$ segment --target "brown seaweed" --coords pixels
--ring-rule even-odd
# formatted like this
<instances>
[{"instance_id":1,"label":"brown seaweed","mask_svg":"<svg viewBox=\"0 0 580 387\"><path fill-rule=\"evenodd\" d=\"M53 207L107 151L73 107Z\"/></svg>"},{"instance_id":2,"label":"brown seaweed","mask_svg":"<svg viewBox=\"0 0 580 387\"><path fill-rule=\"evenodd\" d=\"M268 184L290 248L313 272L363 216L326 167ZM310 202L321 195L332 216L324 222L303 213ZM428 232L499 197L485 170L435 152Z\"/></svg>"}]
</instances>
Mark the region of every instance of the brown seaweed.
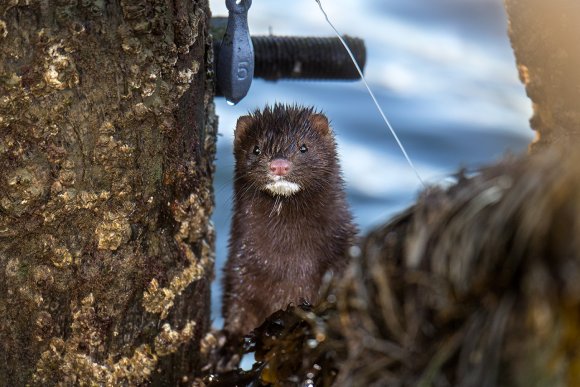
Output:
<instances>
[{"instance_id":1,"label":"brown seaweed","mask_svg":"<svg viewBox=\"0 0 580 387\"><path fill-rule=\"evenodd\" d=\"M252 385L377 386L551 386L580 385L580 249L580 156L553 151L533 157L507 160L470 178L462 177L457 184L447 189L432 188L425 191L414 206L366 237L343 278L335 281L324 302L314 307L302 305L275 314L254 332L252 341L259 366L254 368Z\"/></svg>"}]
</instances>

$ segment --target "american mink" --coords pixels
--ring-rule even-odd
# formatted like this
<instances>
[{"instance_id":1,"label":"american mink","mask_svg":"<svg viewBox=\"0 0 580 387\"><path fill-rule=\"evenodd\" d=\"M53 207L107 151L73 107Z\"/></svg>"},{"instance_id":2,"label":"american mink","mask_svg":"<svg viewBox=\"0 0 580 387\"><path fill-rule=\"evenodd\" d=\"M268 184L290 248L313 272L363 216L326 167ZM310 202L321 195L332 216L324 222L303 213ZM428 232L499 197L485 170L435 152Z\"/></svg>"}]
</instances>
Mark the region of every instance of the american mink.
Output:
<instances>
[{"instance_id":1,"label":"american mink","mask_svg":"<svg viewBox=\"0 0 580 387\"><path fill-rule=\"evenodd\" d=\"M235 172L233 217L229 245L229 255L224 271L223 315L225 319L224 329L231 335L239 337L248 333L259 325L273 312L304 300L311 303L316 303L323 276L327 271L338 272L347 264L346 250L353 244L356 230L346 201L333 132L326 117L312 108L277 104L238 118L234 140Z\"/></svg>"}]
</instances>

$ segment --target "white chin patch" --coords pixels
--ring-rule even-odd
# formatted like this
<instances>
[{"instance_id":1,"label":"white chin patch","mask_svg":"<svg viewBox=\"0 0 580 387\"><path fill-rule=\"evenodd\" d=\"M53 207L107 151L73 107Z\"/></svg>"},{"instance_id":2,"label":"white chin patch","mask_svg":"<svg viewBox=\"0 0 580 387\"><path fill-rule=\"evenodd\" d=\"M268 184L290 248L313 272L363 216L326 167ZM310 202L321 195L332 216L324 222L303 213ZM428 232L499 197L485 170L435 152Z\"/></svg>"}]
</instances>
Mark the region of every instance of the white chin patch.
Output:
<instances>
[{"instance_id":1,"label":"white chin patch","mask_svg":"<svg viewBox=\"0 0 580 387\"><path fill-rule=\"evenodd\" d=\"M267 184L264 189L268 191L274 195L286 196L290 196L301 190L301 188L298 184L294 183L284 180L278 180Z\"/></svg>"}]
</instances>

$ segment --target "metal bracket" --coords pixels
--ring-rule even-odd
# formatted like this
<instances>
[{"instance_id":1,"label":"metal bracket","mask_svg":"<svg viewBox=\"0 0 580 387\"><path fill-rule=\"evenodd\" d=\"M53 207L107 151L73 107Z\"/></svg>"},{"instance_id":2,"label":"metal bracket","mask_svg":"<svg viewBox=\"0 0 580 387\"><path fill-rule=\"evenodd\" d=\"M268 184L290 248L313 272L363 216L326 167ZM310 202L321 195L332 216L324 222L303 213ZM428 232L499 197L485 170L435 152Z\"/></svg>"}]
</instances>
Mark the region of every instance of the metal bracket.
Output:
<instances>
[{"instance_id":1,"label":"metal bracket","mask_svg":"<svg viewBox=\"0 0 580 387\"><path fill-rule=\"evenodd\" d=\"M219 88L228 102L232 104L236 104L246 96L248 92L252 82L254 74L254 51L249 31L247 16L253 0L226 0L226 5L228 9L229 13L226 30L221 45L217 62L217 79Z\"/></svg>"}]
</instances>

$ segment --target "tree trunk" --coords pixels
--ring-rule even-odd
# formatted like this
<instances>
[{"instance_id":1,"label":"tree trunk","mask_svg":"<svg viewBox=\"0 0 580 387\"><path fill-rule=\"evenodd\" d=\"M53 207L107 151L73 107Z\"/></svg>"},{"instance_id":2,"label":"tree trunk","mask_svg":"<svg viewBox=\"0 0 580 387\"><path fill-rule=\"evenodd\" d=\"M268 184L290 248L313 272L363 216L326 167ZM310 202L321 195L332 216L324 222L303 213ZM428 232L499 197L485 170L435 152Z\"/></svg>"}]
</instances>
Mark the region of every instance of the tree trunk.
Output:
<instances>
[{"instance_id":1,"label":"tree trunk","mask_svg":"<svg viewBox=\"0 0 580 387\"><path fill-rule=\"evenodd\" d=\"M575 144L580 136L580 111L577 104L580 99L580 52L578 43L580 34L580 2L576 0L505 0L510 26L510 36L517 62L521 80L525 83L528 96L533 101L534 115L530 122L533 129L537 131L537 137L532 149L543 148L554 143L562 145Z\"/></svg>"},{"instance_id":2,"label":"tree trunk","mask_svg":"<svg viewBox=\"0 0 580 387\"><path fill-rule=\"evenodd\" d=\"M212 102L212 87L207 78L209 39L207 33L209 11L207 1L115 0L102 1L82 0L13 0L0 4L0 315L0 385L133 385L151 382L155 385L174 385L191 381L199 367L199 342L209 325L209 285L213 272L213 231L208 220L213 206L212 179L216 124Z\"/></svg>"}]
</instances>

